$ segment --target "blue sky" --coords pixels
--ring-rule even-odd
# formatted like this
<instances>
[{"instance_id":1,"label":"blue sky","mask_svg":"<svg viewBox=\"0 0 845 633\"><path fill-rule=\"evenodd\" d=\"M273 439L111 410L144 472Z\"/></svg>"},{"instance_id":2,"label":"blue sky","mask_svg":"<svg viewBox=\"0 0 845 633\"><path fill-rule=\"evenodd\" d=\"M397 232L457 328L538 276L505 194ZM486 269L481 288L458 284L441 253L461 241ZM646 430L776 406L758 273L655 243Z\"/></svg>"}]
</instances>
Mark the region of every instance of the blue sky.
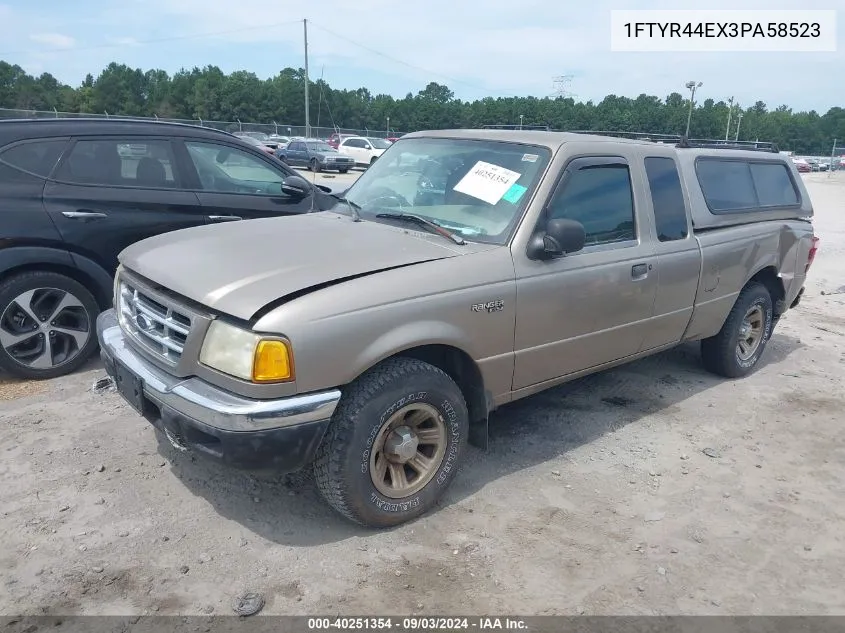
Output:
<instances>
[{"instance_id":1,"label":"blue sky","mask_svg":"<svg viewBox=\"0 0 845 633\"><path fill-rule=\"evenodd\" d=\"M845 0L708 0L710 9L839 9L836 53L638 53L610 52L610 9L672 9L697 7L691 0L656 1L628 0L553 3L548 0L429 0L414 3L407 0L320 0L312 2L277 0L53 0L0 0L0 59L19 64L30 73L50 72L66 84L77 85L89 71L95 75L112 60L145 69L162 68L172 73L182 67L217 65L227 72L245 69L267 78L287 66L303 66L302 18L308 18L311 77L323 76L335 88L367 87L373 92L400 96L422 89L429 80L447 84L461 99L473 99L485 96L550 95L554 76L571 75L569 89L579 100L598 100L610 93L635 97L642 92L663 96L673 91L685 93L684 84L691 79L703 82L695 100L736 98L744 106L760 99L772 107L785 103L794 109L825 111L834 105L845 106Z\"/></svg>"}]
</instances>

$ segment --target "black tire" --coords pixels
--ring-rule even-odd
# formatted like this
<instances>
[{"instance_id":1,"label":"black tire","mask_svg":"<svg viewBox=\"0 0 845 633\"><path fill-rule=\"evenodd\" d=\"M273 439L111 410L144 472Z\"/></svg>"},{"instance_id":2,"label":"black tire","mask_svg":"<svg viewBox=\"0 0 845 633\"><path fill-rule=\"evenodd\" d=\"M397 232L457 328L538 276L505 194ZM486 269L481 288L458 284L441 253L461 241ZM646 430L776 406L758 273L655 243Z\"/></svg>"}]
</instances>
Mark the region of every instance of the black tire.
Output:
<instances>
[{"instance_id":1,"label":"black tire","mask_svg":"<svg viewBox=\"0 0 845 633\"><path fill-rule=\"evenodd\" d=\"M377 157L373 156L370 161L369 166L371 166L377 161Z\"/></svg>"},{"instance_id":2,"label":"black tire","mask_svg":"<svg viewBox=\"0 0 845 633\"><path fill-rule=\"evenodd\" d=\"M348 167L343 169L339 169L339 173L344 174L348 173L349 171Z\"/></svg>"},{"instance_id":3,"label":"black tire","mask_svg":"<svg viewBox=\"0 0 845 633\"><path fill-rule=\"evenodd\" d=\"M77 281L58 273L43 271L23 272L0 283L0 367L14 376L31 379L48 379L68 374L74 371L87 361L97 349L96 318L100 309L92 293ZM36 316L41 317L52 309L63 293L75 298L78 305L66 308L57 313L56 326L64 326L61 331L56 330L50 348L50 367L34 368L28 365L25 359L34 357L39 348L46 353L43 343L32 341L31 345L21 345L27 341L11 345L3 344L4 335L25 333L31 325L39 326L30 316L23 315L21 310L11 303L28 291L37 291L32 297L34 304L28 307L35 312L39 307L44 311ZM80 327L87 327L87 339L81 339L81 335L71 336L66 333L72 331L81 332ZM35 336L51 336L48 325L46 331Z\"/></svg>"},{"instance_id":4,"label":"black tire","mask_svg":"<svg viewBox=\"0 0 845 633\"><path fill-rule=\"evenodd\" d=\"M398 525L422 515L437 503L455 476L467 443L468 431L468 415L465 400L458 386L440 369L419 360L398 357L384 361L357 379L347 387L332 420L331 425L318 450L314 465L315 480L322 495L334 509L349 520L365 526L382 528ZM374 446L382 428L386 428L392 417L408 407L427 407L430 412L436 411L445 437L440 461L430 468L430 478L422 488L402 497L387 496L377 488L371 473L376 460ZM407 473L406 466L402 465L402 472Z\"/></svg>"},{"instance_id":5,"label":"black tire","mask_svg":"<svg viewBox=\"0 0 845 633\"><path fill-rule=\"evenodd\" d=\"M309 168L312 172L317 173L321 171L321 167L317 159L311 159L310 163L309 164Z\"/></svg>"},{"instance_id":6,"label":"black tire","mask_svg":"<svg viewBox=\"0 0 845 633\"><path fill-rule=\"evenodd\" d=\"M701 342L701 350L703 365L710 372L728 378L742 377L752 372L757 365L771 336L773 327L773 305L771 295L765 286L755 282L747 285L740 293L724 324L718 334ZM739 345L742 327L747 314L756 308L762 312L762 338L750 356L743 357Z\"/></svg>"}]
</instances>

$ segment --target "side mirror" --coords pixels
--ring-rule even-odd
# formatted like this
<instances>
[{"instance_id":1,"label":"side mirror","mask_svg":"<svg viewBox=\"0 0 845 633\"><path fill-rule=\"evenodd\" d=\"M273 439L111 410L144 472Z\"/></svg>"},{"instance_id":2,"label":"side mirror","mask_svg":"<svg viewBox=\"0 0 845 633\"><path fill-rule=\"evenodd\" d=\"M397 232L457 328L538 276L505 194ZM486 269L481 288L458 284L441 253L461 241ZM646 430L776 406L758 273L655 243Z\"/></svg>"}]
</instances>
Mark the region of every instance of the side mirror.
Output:
<instances>
[{"instance_id":1,"label":"side mirror","mask_svg":"<svg viewBox=\"0 0 845 633\"><path fill-rule=\"evenodd\" d=\"M364 147L364 149L369 150L373 149L372 148L369 144L366 144Z\"/></svg>"},{"instance_id":2,"label":"side mirror","mask_svg":"<svg viewBox=\"0 0 845 633\"><path fill-rule=\"evenodd\" d=\"M281 184L281 191L286 194L295 197L302 198L308 196L311 192L311 188L308 182L303 178L299 176L287 176Z\"/></svg>"},{"instance_id":3,"label":"side mirror","mask_svg":"<svg viewBox=\"0 0 845 633\"><path fill-rule=\"evenodd\" d=\"M217 154L215 159L217 164L223 164L230 156L232 152L228 149L221 149Z\"/></svg>"},{"instance_id":4,"label":"side mirror","mask_svg":"<svg viewBox=\"0 0 845 633\"><path fill-rule=\"evenodd\" d=\"M538 231L532 238L528 248L528 255L531 259L542 260L552 259L570 253L580 251L584 247L586 238L585 229L581 223L570 219L553 219L548 221L544 231Z\"/></svg>"}]
</instances>

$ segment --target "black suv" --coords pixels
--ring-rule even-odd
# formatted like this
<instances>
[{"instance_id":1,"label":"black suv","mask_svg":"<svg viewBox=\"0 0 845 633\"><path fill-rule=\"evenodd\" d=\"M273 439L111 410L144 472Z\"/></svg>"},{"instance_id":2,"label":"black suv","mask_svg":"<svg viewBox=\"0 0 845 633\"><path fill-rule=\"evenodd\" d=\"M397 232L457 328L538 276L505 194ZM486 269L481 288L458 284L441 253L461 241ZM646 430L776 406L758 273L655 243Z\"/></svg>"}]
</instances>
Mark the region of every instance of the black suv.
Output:
<instances>
[{"instance_id":1,"label":"black suv","mask_svg":"<svg viewBox=\"0 0 845 633\"><path fill-rule=\"evenodd\" d=\"M96 349L95 317L110 304L118 253L133 242L161 233L205 224L289 215L325 209L335 202L324 187L314 186L275 158L226 132L189 125L109 119L0 120L0 368L22 378L50 378L69 373L86 361Z\"/></svg>"}]
</instances>

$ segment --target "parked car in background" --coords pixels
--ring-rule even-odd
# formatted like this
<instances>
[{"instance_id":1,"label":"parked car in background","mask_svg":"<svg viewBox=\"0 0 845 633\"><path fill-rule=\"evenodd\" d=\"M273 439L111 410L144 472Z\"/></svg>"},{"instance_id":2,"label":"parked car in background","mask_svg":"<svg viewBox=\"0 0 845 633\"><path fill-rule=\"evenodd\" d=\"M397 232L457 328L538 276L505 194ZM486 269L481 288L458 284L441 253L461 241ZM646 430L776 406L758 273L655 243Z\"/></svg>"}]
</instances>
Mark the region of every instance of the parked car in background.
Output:
<instances>
[{"instance_id":1,"label":"parked car in background","mask_svg":"<svg viewBox=\"0 0 845 633\"><path fill-rule=\"evenodd\" d=\"M342 140L338 147L338 151L342 154L349 156L354 159L356 166L368 166L373 164L384 152L392 144L384 139L359 137L349 137Z\"/></svg>"},{"instance_id":2,"label":"parked car in background","mask_svg":"<svg viewBox=\"0 0 845 633\"><path fill-rule=\"evenodd\" d=\"M180 124L109 119L0 120L0 361L0 368L24 378L49 378L69 373L86 361L97 347L94 325L98 312L109 305L119 252L136 241L162 233L201 225L300 214L330 206L336 200L248 141L215 129ZM160 307L150 304L143 307L155 313Z\"/></svg>"},{"instance_id":3,"label":"parked car in background","mask_svg":"<svg viewBox=\"0 0 845 633\"><path fill-rule=\"evenodd\" d=\"M325 142L317 139L291 141L287 146L277 150L276 157L287 164L293 166L302 166L307 167L314 172L329 170L336 170L341 173L347 173L355 164L353 158L341 154Z\"/></svg>"},{"instance_id":4,"label":"parked car in background","mask_svg":"<svg viewBox=\"0 0 845 633\"><path fill-rule=\"evenodd\" d=\"M255 137L251 135L235 135L243 141L269 154L273 154L275 150L271 146Z\"/></svg>"},{"instance_id":5,"label":"parked car in background","mask_svg":"<svg viewBox=\"0 0 845 633\"><path fill-rule=\"evenodd\" d=\"M286 145L291 141L290 137L282 135L273 134L268 136L268 145L277 149Z\"/></svg>"},{"instance_id":6,"label":"parked car in background","mask_svg":"<svg viewBox=\"0 0 845 633\"><path fill-rule=\"evenodd\" d=\"M333 133L327 141L328 144L337 149L339 145L344 139L353 137L357 136L356 134L340 133Z\"/></svg>"},{"instance_id":7,"label":"parked car in background","mask_svg":"<svg viewBox=\"0 0 845 633\"><path fill-rule=\"evenodd\" d=\"M808 173L812 171L810 163L806 160L802 158L793 158L792 160L796 167L798 172L803 173Z\"/></svg>"},{"instance_id":8,"label":"parked car in background","mask_svg":"<svg viewBox=\"0 0 845 633\"><path fill-rule=\"evenodd\" d=\"M177 449L230 466L283 473L309 468L324 499L341 515L362 525L384 528L404 523L435 507L467 460L467 442L486 447L489 414L496 408L570 381L690 342L699 342L704 369L731 380L755 371L781 318L799 303L817 248L810 197L789 160L775 152L719 149L717 143L677 146L601 136L533 131L445 130L409 134L353 184L332 211L293 218L184 231L176 241L159 235L122 252L112 308L97 319L105 367L124 399ZM158 304L180 324L179 336L162 347L133 309ZM445 182L443 193L431 200L425 179L397 161L401 146ZM287 226L295 238L283 238Z\"/></svg>"}]
</instances>

